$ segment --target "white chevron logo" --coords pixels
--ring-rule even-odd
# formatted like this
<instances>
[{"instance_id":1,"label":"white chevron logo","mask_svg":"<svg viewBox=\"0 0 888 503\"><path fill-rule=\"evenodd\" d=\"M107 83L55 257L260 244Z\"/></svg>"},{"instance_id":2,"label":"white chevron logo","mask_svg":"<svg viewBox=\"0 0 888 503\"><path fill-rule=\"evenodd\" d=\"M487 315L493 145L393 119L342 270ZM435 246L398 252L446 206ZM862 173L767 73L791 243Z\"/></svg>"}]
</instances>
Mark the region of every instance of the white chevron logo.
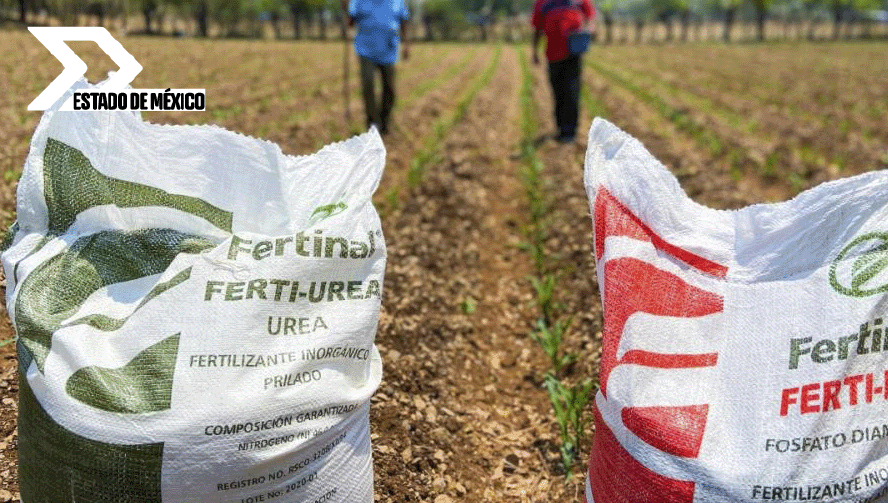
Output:
<instances>
[{"instance_id":1,"label":"white chevron logo","mask_svg":"<svg viewBox=\"0 0 888 503\"><path fill-rule=\"evenodd\" d=\"M100 89L106 91L115 91L124 89L144 69L104 27L28 27L30 32L63 64L63 71L49 86L28 105L27 110L43 111L52 106L64 92L86 72L87 66L63 41L94 41L120 68Z\"/></svg>"}]
</instances>

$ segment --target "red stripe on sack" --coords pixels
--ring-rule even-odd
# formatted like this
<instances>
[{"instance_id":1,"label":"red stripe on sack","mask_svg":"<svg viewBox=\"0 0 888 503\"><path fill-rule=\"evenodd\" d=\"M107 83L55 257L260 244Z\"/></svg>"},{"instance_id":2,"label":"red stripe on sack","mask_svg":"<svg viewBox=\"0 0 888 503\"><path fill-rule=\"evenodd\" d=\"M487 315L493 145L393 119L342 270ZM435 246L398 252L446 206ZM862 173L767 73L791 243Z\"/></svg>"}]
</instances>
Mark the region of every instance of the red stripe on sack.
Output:
<instances>
[{"instance_id":1,"label":"red stripe on sack","mask_svg":"<svg viewBox=\"0 0 888 503\"><path fill-rule=\"evenodd\" d=\"M656 353L643 350L631 350L626 352L620 360L620 364L636 364L656 368L670 369L693 368L715 366L717 362L718 353L694 354L674 354Z\"/></svg>"},{"instance_id":2,"label":"red stripe on sack","mask_svg":"<svg viewBox=\"0 0 888 503\"><path fill-rule=\"evenodd\" d=\"M596 405L595 410L596 432L593 445L588 473L595 503L693 503L695 487L695 482L672 479L652 471L635 459L619 442L603 420Z\"/></svg>"},{"instance_id":3,"label":"red stripe on sack","mask_svg":"<svg viewBox=\"0 0 888 503\"><path fill-rule=\"evenodd\" d=\"M629 357L632 361L617 358L620 342L626 322L631 315L640 312L658 316L693 318L721 312L723 308L723 298L719 295L688 284L679 277L638 259L622 257L605 262L604 285L605 308L600 379L602 392L606 398L609 375L617 365L631 363L662 368L687 368L690 363L694 367L714 366L717 359L717 353L695 354L672 354L641 351Z\"/></svg>"},{"instance_id":4,"label":"red stripe on sack","mask_svg":"<svg viewBox=\"0 0 888 503\"><path fill-rule=\"evenodd\" d=\"M704 435L708 411L708 405L692 405L690 406L676 406L628 407L621 410L621 417L626 427L639 438L655 448L673 455L689 458L694 458L698 457Z\"/></svg>"},{"instance_id":5,"label":"red stripe on sack","mask_svg":"<svg viewBox=\"0 0 888 503\"><path fill-rule=\"evenodd\" d=\"M598 191L595 202L595 235L596 255L599 260L603 257L605 238L612 236L622 236L650 242L658 249L695 268L704 273L721 278L725 278L728 271L727 267L673 245L665 241L606 189L602 187Z\"/></svg>"}]
</instances>

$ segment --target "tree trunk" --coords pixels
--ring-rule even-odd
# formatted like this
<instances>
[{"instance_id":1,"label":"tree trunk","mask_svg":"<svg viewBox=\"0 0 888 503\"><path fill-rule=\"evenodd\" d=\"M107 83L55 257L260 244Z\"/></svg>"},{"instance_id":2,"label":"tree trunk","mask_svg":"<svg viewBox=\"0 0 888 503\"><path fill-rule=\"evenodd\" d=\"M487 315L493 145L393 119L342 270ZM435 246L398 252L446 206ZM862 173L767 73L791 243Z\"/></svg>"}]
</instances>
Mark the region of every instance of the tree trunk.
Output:
<instances>
[{"instance_id":1,"label":"tree trunk","mask_svg":"<svg viewBox=\"0 0 888 503\"><path fill-rule=\"evenodd\" d=\"M271 16L270 16L275 39L281 39L280 14L276 11L272 11Z\"/></svg>"},{"instance_id":2,"label":"tree trunk","mask_svg":"<svg viewBox=\"0 0 888 503\"><path fill-rule=\"evenodd\" d=\"M200 1L196 3L194 16L197 27L197 35L204 38L208 37L208 7L206 1Z\"/></svg>"},{"instance_id":3,"label":"tree trunk","mask_svg":"<svg viewBox=\"0 0 888 503\"><path fill-rule=\"evenodd\" d=\"M348 38L348 17L346 13L342 13L339 18L340 30L340 39L345 42Z\"/></svg>"},{"instance_id":4,"label":"tree trunk","mask_svg":"<svg viewBox=\"0 0 888 503\"><path fill-rule=\"evenodd\" d=\"M757 7L756 17L757 25L757 40L762 43L765 39L765 26L767 14L766 10L763 5L759 4Z\"/></svg>"},{"instance_id":5,"label":"tree trunk","mask_svg":"<svg viewBox=\"0 0 888 503\"><path fill-rule=\"evenodd\" d=\"M636 31L636 43L640 44L643 40L643 33L645 22L643 19L636 19L635 23Z\"/></svg>"},{"instance_id":6,"label":"tree trunk","mask_svg":"<svg viewBox=\"0 0 888 503\"><path fill-rule=\"evenodd\" d=\"M433 41L432 22L433 21L427 16L423 18L423 22L425 26L425 36L426 41Z\"/></svg>"},{"instance_id":7,"label":"tree trunk","mask_svg":"<svg viewBox=\"0 0 888 503\"><path fill-rule=\"evenodd\" d=\"M321 10L318 13L320 37L318 37L322 40L327 40L327 24L326 15L325 11Z\"/></svg>"},{"instance_id":8,"label":"tree trunk","mask_svg":"<svg viewBox=\"0 0 888 503\"><path fill-rule=\"evenodd\" d=\"M294 38L298 40L302 40L302 30L301 15L300 10L295 4L290 4L290 9L292 17L293 26L294 32Z\"/></svg>"},{"instance_id":9,"label":"tree trunk","mask_svg":"<svg viewBox=\"0 0 888 503\"><path fill-rule=\"evenodd\" d=\"M152 34L151 21L153 11L150 7L146 6L142 11L144 19L145 29L146 34Z\"/></svg>"},{"instance_id":10,"label":"tree trunk","mask_svg":"<svg viewBox=\"0 0 888 503\"><path fill-rule=\"evenodd\" d=\"M736 12L736 8L734 7L726 9L725 14L723 36L724 42L729 43L731 42L731 34L735 18Z\"/></svg>"},{"instance_id":11,"label":"tree trunk","mask_svg":"<svg viewBox=\"0 0 888 503\"><path fill-rule=\"evenodd\" d=\"M681 30L680 38L681 42L687 42L688 38L690 22L690 16L691 14L689 10L684 10L686 11L682 11L680 16Z\"/></svg>"},{"instance_id":12,"label":"tree trunk","mask_svg":"<svg viewBox=\"0 0 888 503\"><path fill-rule=\"evenodd\" d=\"M670 43L673 39L673 24L668 14L661 14L658 16L661 22L664 26L666 30L665 41Z\"/></svg>"},{"instance_id":13,"label":"tree trunk","mask_svg":"<svg viewBox=\"0 0 888 503\"><path fill-rule=\"evenodd\" d=\"M838 40L840 36L841 26L843 14L842 10L842 5L837 1L833 3L833 13L834 17L833 34L832 36L833 40Z\"/></svg>"},{"instance_id":14,"label":"tree trunk","mask_svg":"<svg viewBox=\"0 0 888 503\"><path fill-rule=\"evenodd\" d=\"M27 14L27 0L18 0L19 8L19 19L22 24L26 24Z\"/></svg>"},{"instance_id":15,"label":"tree trunk","mask_svg":"<svg viewBox=\"0 0 888 503\"><path fill-rule=\"evenodd\" d=\"M613 40L613 36L612 32L613 26L613 18L611 12L604 12L603 15L603 22L605 29L605 37L604 44L611 44Z\"/></svg>"}]
</instances>

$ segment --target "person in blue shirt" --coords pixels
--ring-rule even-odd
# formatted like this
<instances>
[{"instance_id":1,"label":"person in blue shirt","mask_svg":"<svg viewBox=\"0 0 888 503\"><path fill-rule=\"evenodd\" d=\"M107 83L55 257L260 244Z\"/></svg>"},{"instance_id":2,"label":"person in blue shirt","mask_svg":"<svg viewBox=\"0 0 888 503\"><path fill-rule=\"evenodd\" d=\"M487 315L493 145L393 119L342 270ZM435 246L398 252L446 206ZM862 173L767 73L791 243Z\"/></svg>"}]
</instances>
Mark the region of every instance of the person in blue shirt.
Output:
<instances>
[{"instance_id":1,"label":"person in blue shirt","mask_svg":"<svg viewBox=\"0 0 888 503\"><path fill-rule=\"evenodd\" d=\"M375 124L383 136L389 132L391 112L395 102L395 64L398 58L398 50L403 40L402 54L404 59L408 58L409 52L407 44L406 29L409 14L405 0L342 0L344 8L346 1L350 27L357 25L358 30L354 40L355 48L360 60L361 80L362 91L368 127ZM382 86L381 100L377 100L375 92L375 75L377 71L381 74Z\"/></svg>"}]
</instances>

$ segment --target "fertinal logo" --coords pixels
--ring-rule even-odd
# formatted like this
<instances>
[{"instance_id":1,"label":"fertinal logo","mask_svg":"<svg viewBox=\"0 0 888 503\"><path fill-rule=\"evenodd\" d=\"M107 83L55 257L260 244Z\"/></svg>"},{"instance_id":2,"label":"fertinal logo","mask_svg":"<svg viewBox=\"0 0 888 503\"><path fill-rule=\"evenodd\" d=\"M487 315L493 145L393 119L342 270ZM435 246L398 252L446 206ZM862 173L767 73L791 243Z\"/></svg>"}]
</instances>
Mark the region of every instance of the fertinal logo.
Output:
<instances>
[{"instance_id":1,"label":"fertinal logo","mask_svg":"<svg viewBox=\"0 0 888 503\"><path fill-rule=\"evenodd\" d=\"M845 247L831 264L830 273L830 284L838 292L845 295L855 297L864 297L881 293L888 292L888 237L888 233L880 232L873 232L858 237Z\"/></svg>"}]
</instances>

